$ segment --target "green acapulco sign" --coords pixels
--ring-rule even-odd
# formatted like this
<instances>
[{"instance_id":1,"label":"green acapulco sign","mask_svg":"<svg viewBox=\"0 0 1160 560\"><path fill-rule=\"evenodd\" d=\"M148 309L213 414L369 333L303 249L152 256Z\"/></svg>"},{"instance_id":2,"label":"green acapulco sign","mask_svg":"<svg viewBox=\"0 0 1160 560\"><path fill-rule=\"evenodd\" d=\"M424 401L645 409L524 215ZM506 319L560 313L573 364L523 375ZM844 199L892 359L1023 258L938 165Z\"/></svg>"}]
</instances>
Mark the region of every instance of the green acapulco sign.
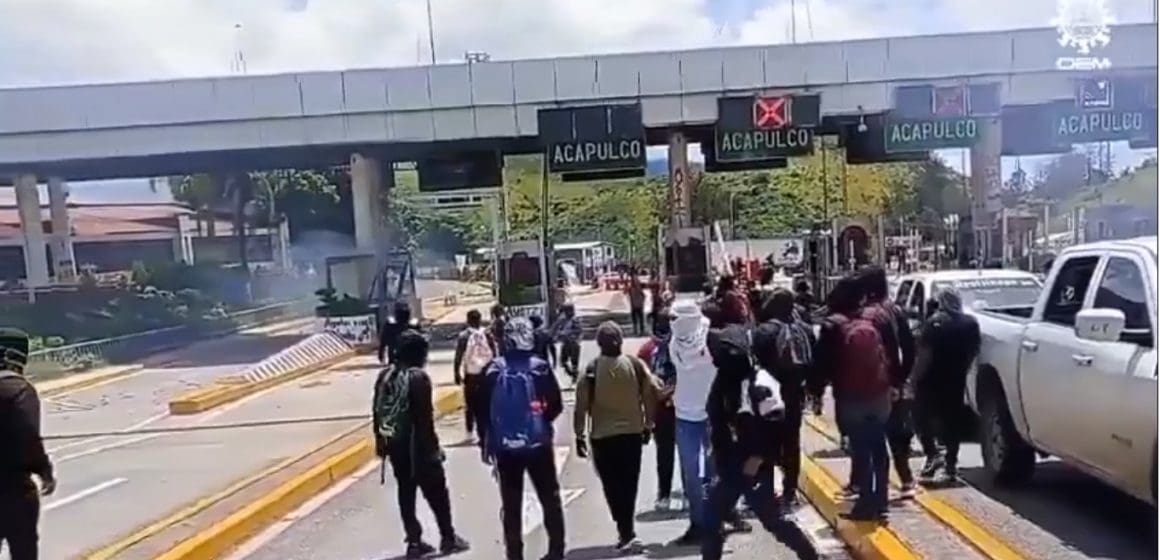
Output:
<instances>
[{"instance_id":1,"label":"green acapulco sign","mask_svg":"<svg viewBox=\"0 0 1160 560\"><path fill-rule=\"evenodd\" d=\"M1058 144L1067 144L1140 139L1149 136L1148 123L1157 121L1156 109L1148 111L1099 111L1058 113L1053 120L1053 135Z\"/></svg>"},{"instance_id":2,"label":"green acapulco sign","mask_svg":"<svg viewBox=\"0 0 1160 560\"><path fill-rule=\"evenodd\" d=\"M980 137L982 126L981 120L971 117L942 117L926 119L892 119L887 117L884 129L884 146L887 153L919 152L949 148L966 148L974 146Z\"/></svg>"}]
</instances>

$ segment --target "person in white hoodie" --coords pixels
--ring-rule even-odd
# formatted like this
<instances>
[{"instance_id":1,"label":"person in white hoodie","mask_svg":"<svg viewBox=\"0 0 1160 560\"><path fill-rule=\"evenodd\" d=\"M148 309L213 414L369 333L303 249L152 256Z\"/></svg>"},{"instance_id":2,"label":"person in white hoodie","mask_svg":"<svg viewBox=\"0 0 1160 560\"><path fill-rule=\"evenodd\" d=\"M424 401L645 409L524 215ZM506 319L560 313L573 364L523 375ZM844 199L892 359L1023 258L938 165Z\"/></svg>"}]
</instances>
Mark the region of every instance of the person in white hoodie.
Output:
<instances>
[{"instance_id":1,"label":"person in white hoodie","mask_svg":"<svg viewBox=\"0 0 1160 560\"><path fill-rule=\"evenodd\" d=\"M673 305L672 335L669 347L670 357L676 371L676 385L673 398L676 418L676 441L683 488L689 504L691 526L677 541L679 545L698 544L705 521L705 498L704 481L712 478L712 464L707 455L709 443L708 415L706 409L707 398L717 372L707 346L710 321L701 311L698 305L690 300L680 300Z\"/></svg>"}]
</instances>

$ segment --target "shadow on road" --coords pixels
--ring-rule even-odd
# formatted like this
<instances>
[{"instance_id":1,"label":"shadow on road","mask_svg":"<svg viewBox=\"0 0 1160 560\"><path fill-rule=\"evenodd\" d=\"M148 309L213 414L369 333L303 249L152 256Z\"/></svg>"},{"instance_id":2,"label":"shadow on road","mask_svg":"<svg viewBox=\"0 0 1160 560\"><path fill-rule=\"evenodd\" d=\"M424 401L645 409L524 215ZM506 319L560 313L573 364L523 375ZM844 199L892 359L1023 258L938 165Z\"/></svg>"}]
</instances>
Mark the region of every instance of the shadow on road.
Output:
<instances>
[{"instance_id":1,"label":"shadow on road","mask_svg":"<svg viewBox=\"0 0 1160 560\"><path fill-rule=\"evenodd\" d=\"M261 360L306 338L305 334L281 334L275 335L237 334L213 340L196 342L179 349L145 358L142 362L148 369L167 369L190 368L250 364Z\"/></svg>"}]
</instances>

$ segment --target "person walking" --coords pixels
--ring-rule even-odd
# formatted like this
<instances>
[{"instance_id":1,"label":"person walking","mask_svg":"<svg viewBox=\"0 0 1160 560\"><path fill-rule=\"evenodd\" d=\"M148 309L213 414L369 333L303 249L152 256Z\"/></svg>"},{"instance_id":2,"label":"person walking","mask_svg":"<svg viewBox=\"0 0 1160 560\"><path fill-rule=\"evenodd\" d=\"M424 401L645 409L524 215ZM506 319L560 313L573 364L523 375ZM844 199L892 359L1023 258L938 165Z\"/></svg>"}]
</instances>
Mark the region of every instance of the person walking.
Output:
<instances>
[{"instance_id":1,"label":"person walking","mask_svg":"<svg viewBox=\"0 0 1160 560\"><path fill-rule=\"evenodd\" d=\"M676 447L676 422L675 409L672 398L676 379L676 372L670 356L671 324L670 310L659 310L653 325L653 334L641 347L638 352L638 357L649 366L661 383L661 388L656 409L653 438L656 452L658 487L655 507L656 511L667 511L671 509L681 509L672 497L672 484L674 472Z\"/></svg>"},{"instance_id":2,"label":"person walking","mask_svg":"<svg viewBox=\"0 0 1160 560\"><path fill-rule=\"evenodd\" d=\"M557 354L554 340L551 334L544 326L544 320L539 314L534 314L529 317L529 321L533 329L534 345L534 353L547 363L553 371L557 364Z\"/></svg>"},{"instance_id":3,"label":"person walking","mask_svg":"<svg viewBox=\"0 0 1160 560\"><path fill-rule=\"evenodd\" d=\"M532 483L543 513L543 524L548 536L548 551L542 560L563 560L565 551L565 526L562 501L555 462L553 423L563 410L560 388L548 363L535 353L535 335L530 321L522 318L512 318L505 326L505 353L490 363L485 376L485 391L489 412L482 421L487 425L487 439L481 443L486 463L495 465L500 487L502 527L507 560L524 560L524 548L522 522L525 472Z\"/></svg>"},{"instance_id":4,"label":"person walking","mask_svg":"<svg viewBox=\"0 0 1160 560\"><path fill-rule=\"evenodd\" d=\"M564 370L572 380L573 384L577 384L577 378L579 374L580 344L583 332L582 324L576 314L575 304L567 302L561 309L561 313L552 329L553 336L561 343L560 360Z\"/></svg>"},{"instance_id":5,"label":"person walking","mask_svg":"<svg viewBox=\"0 0 1160 560\"><path fill-rule=\"evenodd\" d=\"M778 461L782 467L783 477L782 505L790 509L798 504L797 492L799 488L802 422L806 398L806 381L814 365L812 352L815 342L811 327L796 317L794 295L783 289L775 289L764 303L759 312L760 323L753 333L753 348L757 363L779 382L781 398L785 404L785 416L779 444Z\"/></svg>"},{"instance_id":6,"label":"person walking","mask_svg":"<svg viewBox=\"0 0 1160 560\"><path fill-rule=\"evenodd\" d=\"M391 367L383 369L375 381L372 411L376 454L385 464L389 461L396 479L398 505L404 528L407 558L419 558L435 552L435 548L422 539L423 529L416 515L417 491L421 491L435 517L441 536L439 552L447 554L468 550L469 544L455 532L452 521L451 503L443 465L445 458L434 424L433 393L432 383L425 369L429 350L428 339L416 331L408 330L400 333Z\"/></svg>"},{"instance_id":7,"label":"person walking","mask_svg":"<svg viewBox=\"0 0 1160 560\"><path fill-rule=\"evenodd\" d=\"M975 318L963 312L961 297L954 288L943 288L936 294L938 309L924 325L919 338L919 353L911 382L916 399L918 415L925 428L919 431L924 437L923 447L928 456L920 475L924 480L932 480L941 468L948 482L958 479L957 462L960 443L970 417L963 400L969 368L978 355L981 342L979 325ZM942 444L946 452L940 452L938 443Z\"/></svg>"},{"instance_id":8,"label":"person walking","mask_svg":"<svg viewBox=\"0 0 1160 560\"><path fill-rule=\"evenodd\" d=\"M482 400L482 374L497 354L495 344L483 327L481 313L475 309L467 311L466 320L467 326L458 337L453 362L454 383L458 386L463 385L464 398L465 426L469 438L477 428L477 437L481 442L484 438L484 424L479 423L480 416L486 414L486 401Z\"/></svg>"},{"instance_id":9,"label":"person walking","mask_svg":"<svg viewBox=\"0 0 1160 560\"><path fill-rule=\"evenodd\" d=\"M855 520L879 520L887 513L889 460L886 439L887 422L891 411L893 387L890 364L882 334L876 324L865 315L860 307L860 291L856 278L844 278L835 287L829 301L830 314L823 323L815 359L819 370L831 376L839 424L850 442L851 464L851 481L846 493L857 500L846 517Z\"/></svg>"},{"instance_id":10,"label":"person walking","mask_svg":"<svg viewBox=\"0 0 1160 560\"><path fill-rule=\"evenodd\" d=\"M911 443L914 439L913 396L906 388L906 380L912 372L915 358L915 344L907 316L904 310L890 298L886 272L882 267L872 266L863 270L860 276L861 291L864 297L864 312L884 336L883 340L887 350L893 384L891 413L887 425L888 446L893 464L900 481L900 499L911 499L915 497L917 488L914 475L910 465Z\"/></svg>"},{"instance_id":11,"label":"person walking","mask_svg":"<svg viewBox=\"0 0 1160 560\"><path fill-rule=\"evenodd\" d=\"M611 514L617 529L617 551L632 552L641 546L635 531L634 515L639 482L643 447L650 439L658 391L657 383L645 364L636 357L622 353L623 336L619 325L606 321L597 329L596 341L601 353L587 367L577 386L574 414L574 430L579 457L588 457L588 437L590 433L592 458Z\"/></svg>"},{"instance_id":12,"label":"person walking","mask_svg":"<svg viewBox=\"0 0 1160 560\"><path fill-rule=\"evenodd\" d=\"M669 350L676 377L673 399L676 424L675 437L684 493L690 512L690 526L676 542L681 546L696 544L701 537L705 521L705 482L713 477L713 465L709 458L709 433L706 403L717 369L714 365L707 344L710 321L692 301L685 300L676 302L673 309L672 332Z\"/></svg>"},{"instance_id":13,"label":"person walking","mask_svg":"<svg viewBox=\"0 0 1160 560\"><path fill-rule=\"evenodd\" d=\"M644 288L638 276L634 273L631 279L628 291L628 297L630 305L630 315L636 336L643 336L645 333L645 306L646 294Z\"/></svg>"},{"instance_id":14,"label":"person walking","mask_svg":"<svg viewBox=\"0 0 1160 560\"><path fill-rule=\"evenodd\" d=\"M57 485L53 465L44 448L41 431L41 401L34 386L24 375L30 349L29 337L23 330L0 328L0 546L7 545L11 560L37 560L39 552L39 537L40 497L54 494Z\"/></svg>"},{"instance_id":15,"label":"person walking","mask_svg":"<svg viewBox=\"0 0 1160 560\"><path fill-rule=\"evenodd\" d=\"M392 314L380 328L377 354L379 362L385 365L393 362L395 349L398 344L398 340L403 332L409 330L421 331L421 326L418 320L412 317L412 311L409 304L404 301L399 301L394 306Z\"/></svg>"},{"instance_id":16,"label":"person walking","mask_svg":"<svg viewBox=\"0 0 1160 560\"><path fill-rule=\"evenodd\" d=\"M726 274L721 277L718 282L715 297L722 314L722 318L725 323L748 325L752 319L746 295L741 292L736 285L735 279L732 275Z\"/></svg>"}]
</instances>

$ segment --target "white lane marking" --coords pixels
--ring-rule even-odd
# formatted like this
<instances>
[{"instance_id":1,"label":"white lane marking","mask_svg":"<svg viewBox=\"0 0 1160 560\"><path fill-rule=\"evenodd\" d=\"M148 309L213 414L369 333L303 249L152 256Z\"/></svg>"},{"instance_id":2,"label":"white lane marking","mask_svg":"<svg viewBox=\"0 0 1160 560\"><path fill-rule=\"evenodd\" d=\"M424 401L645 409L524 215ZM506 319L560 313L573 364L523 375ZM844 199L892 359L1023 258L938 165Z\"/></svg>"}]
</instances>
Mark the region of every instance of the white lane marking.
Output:
<instances>
[{"instance_id":1,"label":"white lane marking","mask_svg":"<svg viewBox=\"0 0 1160 560\"><path fill-rule=\"evenodd\" d=\"M308 516L367 476L376 471L380 464L379 460L373 460L309 500L288 514L254 537L246 541L224 560L244 560L263 548L291 527L295 522Z\"/></svg>"},{"instance_id":2,"label":"white lane marking","mask_svg":"<svg viewBox=\"0 0 1160 560\"><path fill-rule=\"evenodd\" d=\"M47 450L48 453L56 453L68 449L89 444L96 443L110 439L118 436L101 436L96 438L85 439L61 445ZM146 427L169 416L169 412L162 412L137 423L117 431L124 434Z\"/></svg>"},{"instance_id":3,"label":"white lane marking","mask_svg":"<svg viewBox=\"0 0 1160 560\"><path fill-rule=\"evenodd\" d=\"M52 502L43 507L43 511L47 512L76 502L93 495L113 487L127 482L128 478L114 478Z\"/></svg>"},{"instance_id":4,"label":"white lane marking","mask_svg":"<svg viewBox=\"0 0 1160 560\"><path fill-rule=\"evenodd\" d=\"M522 525L524 537L529 535L543 525L543 513L542 508L534 489L530 487L530 481L525 481L525 488L522 506ZM571 446L556 446L554 449L556 477L560 479L571 452ZM576 499L583 493L584 489L561 489L561 500L564 507Z\"/></svg>"}]
</instances>

